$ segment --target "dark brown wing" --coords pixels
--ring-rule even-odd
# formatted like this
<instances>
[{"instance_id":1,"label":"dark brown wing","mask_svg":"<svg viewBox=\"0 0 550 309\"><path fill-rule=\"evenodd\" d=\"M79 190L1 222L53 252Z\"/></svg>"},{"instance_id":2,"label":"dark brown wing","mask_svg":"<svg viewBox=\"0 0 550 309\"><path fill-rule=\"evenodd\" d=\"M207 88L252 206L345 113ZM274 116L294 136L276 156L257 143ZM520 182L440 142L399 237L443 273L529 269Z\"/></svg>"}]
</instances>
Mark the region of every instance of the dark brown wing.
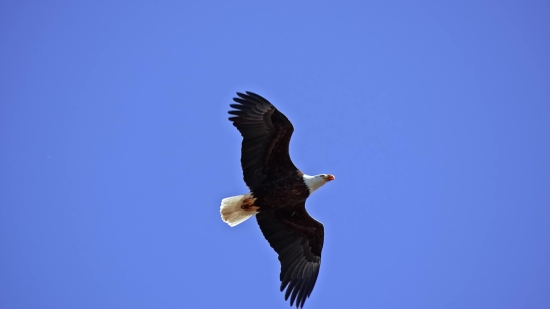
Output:
<instances>
[{"instance_id":1,"label":"dark brown wing","mask_svg":"<svg viewBox=\"0 0 550 309\"><path fill-rule=\"evenodd\" d=\"M278 253L281 266L280 280L282 292L286 287L285 300L290 297L290 306L296 301L296 308L302 307L314 288L319 272L321 261L321 255L324 239L324 228L322 224L311 217L306 211L305 202L295 207L283 208L275 210L261 211L256 215L257 221L264 236L274 250Z\"/></svg>"},{"instance_id":2,"label":"dark brown wing","mask_svg":"<svg viewBox=\"0 0 550 309\"><path fill-rule=\"evenodd\" d=\"M238 97L232 99L239 104L230 104L233 109L228 113L235 116L228 118L239 131L243 137L241 156L241 163L243 171L244 180L248 187L252 190L256 189L265 179L279 179L283 174L296 169L289 156L289 143L294 129L291 122L269 102L262 97L251 92L246 92L246 94L241 93L237 93Z\"/></svg>"}]
</instances>

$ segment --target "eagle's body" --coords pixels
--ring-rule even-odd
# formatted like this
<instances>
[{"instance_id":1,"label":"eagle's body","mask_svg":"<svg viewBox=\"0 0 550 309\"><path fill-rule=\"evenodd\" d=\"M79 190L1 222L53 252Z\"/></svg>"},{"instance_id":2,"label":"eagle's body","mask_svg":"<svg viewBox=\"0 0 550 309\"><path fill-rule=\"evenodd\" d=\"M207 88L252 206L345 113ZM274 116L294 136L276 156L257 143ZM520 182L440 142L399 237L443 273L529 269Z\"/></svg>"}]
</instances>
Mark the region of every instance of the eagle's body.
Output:
<instances>
[{"instance_id":1,"label":"eagle's body","mask_svg":"<svg viewBox=\"0 0 550 309\"><path fill-rule=\"evenodd\" d=\"M303 180L303 174L297 170L281 178L270 181L252 190L253 195L259 199L254 203L263 210L289 207L305 201L309 195L309 191Z\"/></svg>"},{"instance_id":2,"label":"eagle's body","mask_svg":"<svg viewBox=\"0 0 550 309\"><path fill-rule=\"evenodd\" d=\"M235 110L228 112L233 116L229 118L243 136L241 162L245 182L250 189L250 193L223 199L220 211L223 220L231 226L235 226L256 214L257 221L264 236L278 254L281 265L281 291L286 289L285 300L290 297L291 307L296 300L296 307L302 307L314 286L319 272L324 233L323 225L311 217L305 209L305 202L311 193L329 181L334 180L334 176L324 174L313 176L306 175L294 166L289 155L289 144L294 128L289 120L264 98L251 92L237 93L239 97L233 100L240 104L230 104Z\"/></svg>"}]
</instances>

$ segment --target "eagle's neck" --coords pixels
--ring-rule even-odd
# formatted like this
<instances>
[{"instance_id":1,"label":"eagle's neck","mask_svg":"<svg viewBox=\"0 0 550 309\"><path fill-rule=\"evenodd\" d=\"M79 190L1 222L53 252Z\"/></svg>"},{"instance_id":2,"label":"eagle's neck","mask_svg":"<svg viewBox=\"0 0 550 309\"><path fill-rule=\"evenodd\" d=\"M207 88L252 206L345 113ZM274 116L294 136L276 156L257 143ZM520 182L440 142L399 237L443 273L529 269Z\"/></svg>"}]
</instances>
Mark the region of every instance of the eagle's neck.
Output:
<instances>
[{"instance_id":1,"label":"eagle's neck","mask_svg":"<svg viewBox=\"0 0 550 309\"><path fill-rule=\"evenodd\" d=\"M326 182L320 175L312 176L304 174L303 177L304 182L308 188L309 189L309 193L310 195L315 191L326 183Z\"/></svg>"}]
</instances>

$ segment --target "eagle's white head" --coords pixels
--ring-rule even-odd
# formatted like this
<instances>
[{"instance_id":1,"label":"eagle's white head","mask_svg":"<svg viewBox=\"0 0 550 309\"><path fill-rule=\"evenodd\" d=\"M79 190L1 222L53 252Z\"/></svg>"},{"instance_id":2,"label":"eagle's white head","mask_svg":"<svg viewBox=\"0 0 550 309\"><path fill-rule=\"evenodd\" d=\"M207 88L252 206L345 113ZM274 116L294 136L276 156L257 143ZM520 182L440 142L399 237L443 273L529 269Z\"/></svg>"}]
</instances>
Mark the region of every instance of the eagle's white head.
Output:
<instances>
[{"instance_id":1,"label":"eagle's white head","mask_svg":"<svg viewBox=\"0 0 550 309\"><path fill-rule=\"evenodd\" d=\"M304 174L303 176L304 182L308 188L309 190L310 195L319 188L325 184L330 181L335 180L334 176L330 174L321 174L313 176L311 176Z\"/></svg>"}]
</instances>

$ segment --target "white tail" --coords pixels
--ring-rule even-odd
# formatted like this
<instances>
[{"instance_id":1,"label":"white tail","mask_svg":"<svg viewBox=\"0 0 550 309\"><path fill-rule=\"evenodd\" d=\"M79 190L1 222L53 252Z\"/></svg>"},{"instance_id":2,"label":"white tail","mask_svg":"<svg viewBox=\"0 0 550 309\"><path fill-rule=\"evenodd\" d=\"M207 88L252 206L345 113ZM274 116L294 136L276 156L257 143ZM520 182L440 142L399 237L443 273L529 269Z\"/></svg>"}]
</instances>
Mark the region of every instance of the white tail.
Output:
<instances>
[{"instance_id":1,"label":"white tail","mask_svg":"<svg viewBox=\"0 0 550 309\"><path fill-rule=\"evenodd\" d=\"M244 203L249 204L247 205L252 206L255 199L254 199L250 193L242 195L225 198L222 201L220 209L220 213L223 221L233 227L241 223L249 218L254 215L259 212L253 209L246 210L241 207Z\"/></svg>"}]
</instances>

